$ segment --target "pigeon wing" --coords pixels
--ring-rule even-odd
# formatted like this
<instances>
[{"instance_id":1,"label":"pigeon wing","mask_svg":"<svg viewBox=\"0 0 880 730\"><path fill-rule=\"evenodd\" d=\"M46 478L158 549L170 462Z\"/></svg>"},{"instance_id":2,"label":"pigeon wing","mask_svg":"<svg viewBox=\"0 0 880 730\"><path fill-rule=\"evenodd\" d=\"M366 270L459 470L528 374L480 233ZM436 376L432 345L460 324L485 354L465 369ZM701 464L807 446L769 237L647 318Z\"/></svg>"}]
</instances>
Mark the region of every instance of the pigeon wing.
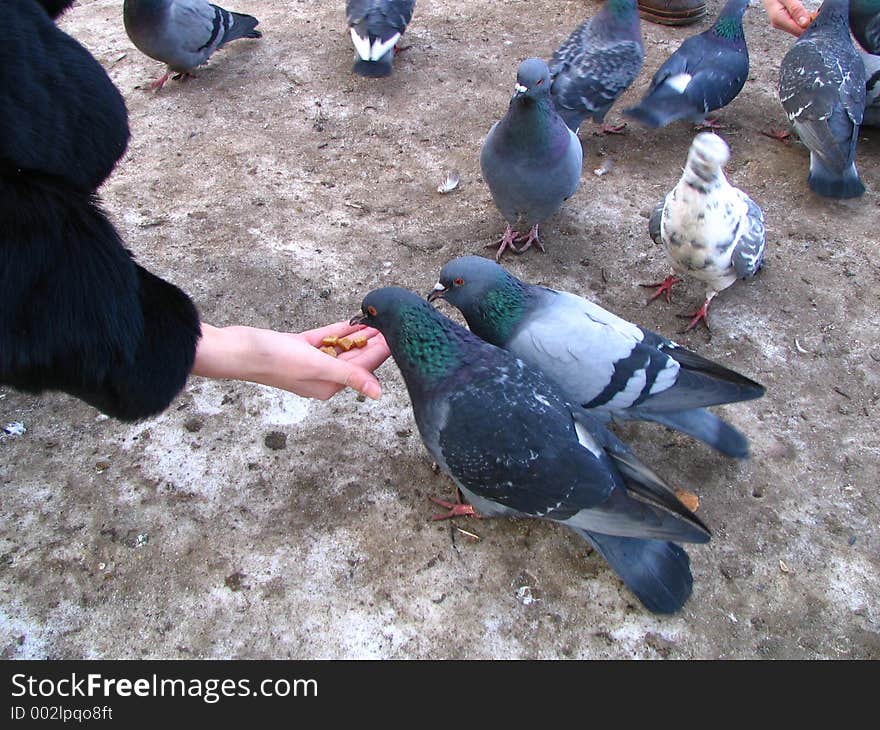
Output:
<instances>
[{"instance_id":1,"label":"pigeon wing","mask_svg":"<svg viewBox=\"0 0 880 730\"><path fill-rule=\"evenodd\" d=\"M748 206L746 217L747 227L734 249L732 256L732 264L739 279L749 278L755 275L762 265L765 245L765 231L763 214L759 207L747 196L741 193Z\"/></svg>"}]
</instances>

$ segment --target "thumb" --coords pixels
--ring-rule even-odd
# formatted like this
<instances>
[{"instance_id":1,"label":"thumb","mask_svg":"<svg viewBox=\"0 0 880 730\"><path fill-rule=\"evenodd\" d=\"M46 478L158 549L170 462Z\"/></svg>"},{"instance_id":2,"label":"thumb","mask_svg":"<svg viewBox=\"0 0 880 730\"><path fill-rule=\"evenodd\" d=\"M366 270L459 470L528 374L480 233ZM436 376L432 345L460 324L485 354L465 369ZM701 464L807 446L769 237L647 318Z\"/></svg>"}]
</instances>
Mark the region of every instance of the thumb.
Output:
<instances>
[{"instance_id":1,"label":"thumb","mask_svg":"<svg viewBox=\"0 0 880 730\"><path fill-rule=\"evenodd\" d=\"M341 360L335 360L335 365L329 374L331 380L353 389L374 400L378 400L382 394L382 390L378 380L371 372L364 368Z\"/></svg>"}]
</instances>

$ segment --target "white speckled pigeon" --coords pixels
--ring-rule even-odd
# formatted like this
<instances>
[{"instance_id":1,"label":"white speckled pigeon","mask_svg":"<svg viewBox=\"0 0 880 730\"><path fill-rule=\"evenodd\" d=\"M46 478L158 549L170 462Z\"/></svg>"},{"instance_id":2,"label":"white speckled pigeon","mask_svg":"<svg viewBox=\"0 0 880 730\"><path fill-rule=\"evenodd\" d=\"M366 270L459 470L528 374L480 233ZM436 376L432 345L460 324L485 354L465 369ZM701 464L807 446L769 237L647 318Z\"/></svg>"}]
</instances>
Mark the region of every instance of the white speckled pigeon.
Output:
<instances>
[{"instance_id":1,"label":"white speckled pigeon","mask_svg":"<svg viewBox=\"0 0 880 730\"><path fill-rule=\"evenodd\" d=\"M626 115L649 127L658 128L683 119L702 126L718 126L714 121L707 120L706 114L729 104L741 91L749 73L749 58L741 19L750 0L728 0L713 26L704 32L687 38L675 52L666 60L655 74L645 95L637 105L625 111Z\"/></svg>"},{"instance_id":2,"label":"white speckled pigeon","mask_svg":"<svg viewBox=\"0 0 880 730\"><path fill-rule=\"evenodd\" d=\"M474 255L452 260L445 265L428 301L443 298L462 312L472 332L540 369L560 386L568 398L600 416L654 421L696 437L730 457L748 458L748 442L744 436L704 407L757 398L764 394L764 387L663 337L620 318L592 302L575 295L525 283L494 262Z\"/></svg>"},{"instance_id":3,"label":"white speckled pigeon","mask_svg":"<svg viewBox=\"0 0 880 730\"><path fill-rule=\"evenodd\" d=\"M536 58L524 60L519 66L515 91L507 112L490 130L481 149L481 170L496 205L508 223L496 254L498 260L508 246L516 253L522 253L534 243L540 250L544 250L538 236L538 226L557 211L579 186L582 168L583 151L577 135L568 128L551 101L549 71L545 62ZM517 248L514 243L524 241L523 247ZM527 235L517 232L526 229Z\"/></svg>"},{"instance_id":4,"label":"white speckled pigeon","mask_svg":"<svg viewBox=\"0 0 880 730\"><path fill-rule=\"evenodd\" d=\"M392 72L392 64L398 42L405 31L414 13L415 0L346 0L346 16L356 53L353 72L364 77L375 78L388 77Z\"/></svg>"},{"instance_id":5,"label":"white speckled pigeon","mask_svg":"<svg viewBox=\"0 0 880 730\"><path fill-rule=\"evenodd\" d=\"M861 51L860 53L865 67L866 83L866 102L862 126L880 127L880 56Z\"/></svg>"},{"instance_id":6,"label":"white speckled pigeon","mask_svg":"<svg viewBox=\"0 0 880 730\"><path fill-rule=\"evenodd\" d=\"M577 132L584 119L591 117L607 133L618 133L625 125L610 127L605 125L604 118L616 99L631 85L640 72L644 56L637 4L636 0L606 0L598 13L581 24L555 53L549 65L552 81L552 98L559 113L571 129Z\"/></svg>"},{"instance_id":7,"label":"white speckled pigeon","mask_svg":"<svg viewBox=\"0 0 880 730\"><path fill-rule=\"evenodd\" d=\"M880 0L850 0L849 15L849 25L852 33L863 49L872 54L880 54Z\"/></svg>"},{"instance_id":8,"label":"white speckled pigeon","mask_svg":"<svg viewBox=\"0 0 880 730\"><path fill-rule=\"evenodd\" d=\"M849 198L861 196L865 190L854 162L859 129L865 105L865 83L864 66L850 37L848 21L848 0L825 0L818 15L784 57L780 68L779 97L795 131L810 151L809 187L819 195L834 198Z\"/></svg>"},{"instance_id":9,"label":"white speckled pigeon","mask_svg":"<svg viewBox=\"0 0 880 730\"><path fill-rule=\"evenodd\" d=\"M762 211L744 192L730 185L722 170L729 157L729 149L725 141L714 133L702 132L693 140L682 176L675 188L656 206L649 220L649 232L655 243L663 244L674 269L679 275L689 275L703 282L707 290L705 302L697 311L687 316L692 318L685 331L692 329L702 320L708 328L707 316L709 305L716 294L730 286L737 280L753 277L762 265L765 245L765 231ZM668 302L672 287L681 280L670 275L661 283L642 285L657 288L651 300L665 293Z\"/></svg>"},{"instance_id":10,"label":"white speckled pigeon","mask_svg":"<svg viewBox=\"0 0 880 730\"><path fill-rule=\"evenodd\" d=\"M594 545L647 608L653 612L670 613L679 609L691 593L692 581L687 553L674 542L707 542L710 536L706 527L646 465L586 411L567 402L559 387L510 353L485 342L437 311L419 296L399 288L384 288L369 293L362 302L362 315L353 319L381 330L407 385L418 429L428 451L441 468L451 476L472 506L484 516L512 516L542 518L566 525Z\"/></svg>"},{"instance_id":11,"label":"white speckled pigeon","mask_svg":"<svg viewBox=\"0 0 880 730\"><path fill-rule=\"evenodd\" d=\"M126 31L133 44L147 56L167 64L168 69L164 75L151 84L151 89L159 90L174 71L185 78L194 69L207 61L212 54L228 42L242 38L260 38L262 34L255 29L259 21L252 16L228 11L205 0L125 0L123 7L123 18Z\"/></svg>"}]
</instances>

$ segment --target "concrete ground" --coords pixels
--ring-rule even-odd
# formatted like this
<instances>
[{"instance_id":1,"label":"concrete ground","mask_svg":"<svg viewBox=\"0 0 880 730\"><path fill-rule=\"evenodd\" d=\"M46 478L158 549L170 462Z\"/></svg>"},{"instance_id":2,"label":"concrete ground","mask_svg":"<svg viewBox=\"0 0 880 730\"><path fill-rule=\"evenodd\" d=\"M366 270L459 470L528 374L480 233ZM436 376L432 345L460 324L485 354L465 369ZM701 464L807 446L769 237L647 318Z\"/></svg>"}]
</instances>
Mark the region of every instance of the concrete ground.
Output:
<instances>
[{"instance_id":1,"label":"concrete ground","mask_svg":"<svg viewBox=\"0 0 880 730\"><path fill-rule=\"evenodd\" d=\"M452 497L452 482L432 472L399 374L391 360L378 371L386 392L380 402L363 402L350 391L323 403L248 384L193 379L167 413L138 425L119 424L64 394L35 397L0 388L0 424L24 424L0 439L0 656L19 658L338 658L880 658L880 508L878 500L880 366L877 219L880 202L880 133L864 129L857 159L868 193L852 202L816 198L806 187L807 150L797 142L787 146L760 134L787 124L776 91L779 63L794 39L771 28L759 3L745 17L753 71L741 95L720 114L732 153L728 176L764 208L768 232L767 265L755 281L733 287L713 303L711 327L680 336L678 313L699 303L703 289L691 281L673 304L644 305L646 292L637 285L666 275L665 255L647 237L647 212L676 182L694 131L684 123L653 132L630 124L622 135L601 137L582 129L585 161L582 187L542 229L547 252L505 257L504 264L522 278L578 293L764 383L763 400L718 409L751 438L753 458L744 464L725 459L693 441L651 424L627 425L617 431L668 481L698 493L714 540L690 550L695 581L692 598L677 616L649 615L594 552L567 530L539 522L462 520L434 524L428 494ZM134 49L123 31L120 0L81 0L60 24L98 58L127 99L132 136L127 155L101 192L105 207L141 263L187 290L212 325L243 324L297 331L350 317L368 290L392 283L427 293L448 258L482 251L503 229L478 168L479 147L488 128L506 109L521 58L548 55L598 5L580 0L419 1L391 80L365 80L350 74L352 51L341 2L229 0L228 6L260 17L263 39L236 43L216 54L195 79L148 94L144 88L163 68ZM671 29L643 22L646 56L644 72L608 116L612 123L644 91L654 70L694 28ZM440 196L436 187L453 167L462 173L459 190Z\"/></svg>"}]
</instances>

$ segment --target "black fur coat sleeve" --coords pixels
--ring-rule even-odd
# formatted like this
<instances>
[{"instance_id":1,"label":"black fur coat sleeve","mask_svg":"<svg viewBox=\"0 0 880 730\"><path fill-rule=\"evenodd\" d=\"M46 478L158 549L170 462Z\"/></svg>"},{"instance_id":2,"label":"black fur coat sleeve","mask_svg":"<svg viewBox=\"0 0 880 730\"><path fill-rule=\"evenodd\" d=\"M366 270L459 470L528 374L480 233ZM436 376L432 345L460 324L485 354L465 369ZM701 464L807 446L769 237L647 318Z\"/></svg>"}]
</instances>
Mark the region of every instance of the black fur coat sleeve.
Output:
<instances>
[{"instance_id":1,"label":"black fur coat sleeve","mask_svg":"<svg viewBox=\"0 0 880 730\"><path fill-rule=\"evenodd\" d=\"M112 416L130 421L161 412L183 387L193 364L196 344L200 334L198 312L185 293L137 265L98 204L94 194L124 152L129 136L124 102L103 69L81 45L55 27L47 12L55 15L70 3L29 0L15 0L6 7L0 34L0 382L32 393L48 389L68 391Z\"/></svg>"}]
</instances>

